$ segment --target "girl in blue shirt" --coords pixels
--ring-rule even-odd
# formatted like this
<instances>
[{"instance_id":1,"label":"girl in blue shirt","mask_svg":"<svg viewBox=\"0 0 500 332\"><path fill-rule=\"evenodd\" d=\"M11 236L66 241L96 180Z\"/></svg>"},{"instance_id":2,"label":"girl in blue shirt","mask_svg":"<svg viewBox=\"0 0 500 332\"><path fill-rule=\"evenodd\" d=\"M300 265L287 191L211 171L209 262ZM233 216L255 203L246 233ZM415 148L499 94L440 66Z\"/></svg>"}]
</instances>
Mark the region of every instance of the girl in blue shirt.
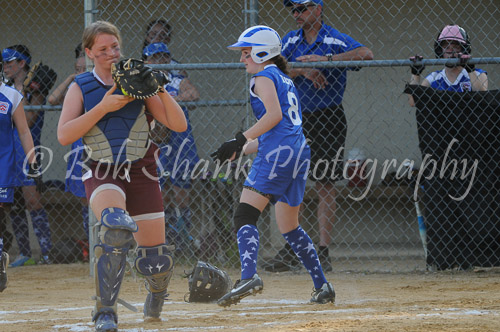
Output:
<instances>
[{"instance_id":1,"label":"girl in blue shirt","mask_svg":"<svg viewBox=\"0 0 500 332\"><path fill-rule=\"evenodd\" d=\"M32 136L28 126L22 102L23 98L22 94L12 87L6 86L0 78L0 163L2 170L0 174L0 223L5 224L6 220L3 203L12 203L14 199L14 194L16 167L16 152L15 147L16 143L16 131L24 152L27 157L30 171L26 175L34 179L38 176L34 150L34 146ZM0 293L7 287L7 276L6 269L9 263L9 257L7 253L3 251L3 234L0 232Z\"/></svg>"},{"instance_id":2,"label":"girl in blue shirt","mask_svg":"<svg viewBox=\"0 0 500 332\"><path fill-rule=\"evenodd\" d=\"M472 91L488 91L488 79L486 71L477 68L473 65L467 64L471 51L471 44L468 35L464 29L457 25L446 25L440 32L435 42L434 48L436 57L445 59L460 58L462 61L454 65L447 65L441 70L430 73L425 79L421 80L421 73L426 67L422 65L413 65L411 68L412 74L410 84L418 84L440 90L461 92ZM412 96L409 96L409 103L412 108L415 104ZM418 60L417 57L412 57L411 60Z\"/></svg>"},{"instance_id":3,"label":"girl in blue shirt","mask_svg":"<svg viewBox=\"0 0 500 332\"><path fill-rule=\"evenodd\" d=\"M281 39L276 31L266 26L254 26L244 31L236 42L228 48L241 51L240 62L244 63L247 72L254 75L250 82L250 100L257 122L246 131L237 133L235 139L225 142L212 156L222 162L234 159L242 152L246 154L257 152L244 186L234 218L241 265L241 278L230 291L218 300L218 305L227 306L237 303L246 296L261 292L263 288L263 282L256 272L257 257L259 244L259 235L256 224L261 213L270 201L275 206L278 228L308 271L313 279L314 290L311 302L316 303L334 302L335 294L333 287L326 279L313 244L306 232L300 227L298 219L299 211L304 195L306 180L310 162L310 150L302 131L302 115L297 90L293 82L287 75L287 62L281 55Z\"/></svg>"}]
</instances>

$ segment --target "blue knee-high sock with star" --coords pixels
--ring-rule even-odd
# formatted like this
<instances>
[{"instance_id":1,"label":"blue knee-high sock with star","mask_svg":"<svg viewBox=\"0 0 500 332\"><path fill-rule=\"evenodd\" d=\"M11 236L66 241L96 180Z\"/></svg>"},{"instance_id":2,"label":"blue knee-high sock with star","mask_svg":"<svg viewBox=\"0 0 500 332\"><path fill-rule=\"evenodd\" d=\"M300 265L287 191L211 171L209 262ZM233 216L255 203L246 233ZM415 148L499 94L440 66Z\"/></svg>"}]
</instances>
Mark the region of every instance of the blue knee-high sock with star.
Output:
<instances>
[{"instance_id":1,"label":"blue knee-high sock with star","mask_svg":"<svg viewBox=\"0 0 500 332\"><path fill-rule=\"evenodd\" d=\"M248 279L252 278L256 272L257 268L257 260L259 245L259 235L257 227L253 225L248 224L243 226L238 230L237 235L237 240L240 257L241 267L241 280Z\"/></svg>"},{"instance_id":2,"label":"blue knee-high sock with star","mask_svg":"<svg viewBox=\"0 0 500 332\"><path fill-rule=\"evenodd\" d=\"M290 245L295 253L309 273L313 281L315 289L321 288L323 284L327 282L322 269L318 256L311 239L305 231L299 225L296 229L284 234L282 234L285 239Z\"/></svg>"},{"instance_id":3,"label":"blue knee-high sock with star","mask_svg":"<svg viewBox=\"0 0 500 332\"><path fill-rule=\"evenodd\" d=\"M41 209L30 211L31 218L34 231L38 239L39 244L41 249L42 255L47 255L52 247L51 235L48 217L46 213L45 209L41 208Z\"/></svg>"},{"instance_id":4,"label":"blue knee-high sock with star","mask_svg":"<svg viewBox=\"0 0 500 332\"><path fill-rule=\"evenodd\" d=\"M16 239L18 244L19 250L22 255L30 258L32 254L31 249L29 235L28 221L24 210L21 211L14 210L10 212L10 216L11 222Z\"/></svg>"}]
</instances>

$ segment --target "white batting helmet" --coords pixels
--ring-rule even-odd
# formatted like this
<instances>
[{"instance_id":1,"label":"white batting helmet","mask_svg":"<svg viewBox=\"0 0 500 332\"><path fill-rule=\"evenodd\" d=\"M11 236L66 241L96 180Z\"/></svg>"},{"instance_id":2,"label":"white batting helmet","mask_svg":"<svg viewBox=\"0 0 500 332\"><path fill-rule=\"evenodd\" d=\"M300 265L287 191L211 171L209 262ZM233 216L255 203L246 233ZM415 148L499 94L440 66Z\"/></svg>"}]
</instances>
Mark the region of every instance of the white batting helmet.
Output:
<instances>
[{"instance_id":1,"label":"white batting helmet","mask_svg":"<svg viewBox=\"0 0 500 332\"><path fill-rule=\"evenodd\" d=\"M254 26L247 29L239 36L237 43L228 46L229 49L234 50L238 50L245 47L252 47L251 56L255 63L262 63L276 56L281 54L281 49L282 45L280 35L273 29L263 25L257 25L259 26Z\"/></svg>"}]
</instances>

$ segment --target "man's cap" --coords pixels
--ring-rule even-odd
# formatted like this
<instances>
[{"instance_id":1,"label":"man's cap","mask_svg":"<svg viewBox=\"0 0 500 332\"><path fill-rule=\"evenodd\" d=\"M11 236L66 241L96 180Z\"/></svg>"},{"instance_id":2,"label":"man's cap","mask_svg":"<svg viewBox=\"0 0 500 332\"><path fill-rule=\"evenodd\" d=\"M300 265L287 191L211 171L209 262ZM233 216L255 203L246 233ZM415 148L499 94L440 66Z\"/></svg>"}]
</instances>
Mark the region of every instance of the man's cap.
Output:
<instances>
[{"instance_id":1,"label":"man's cap","mask_svg":"<svg viewBox=\"0 0 500 332\"><path fill-rule=\"evenodd\" d=\"M314 4L323 6L323 1L321 0L284 0L284 5L287 7L291 6L295 4L298 5L303 4L301 5Z\"/></svg>"},{"instance_id":2,"label":"man's cap","mask_svg":"<svg viewBox=\"0 0 500 332\"><path fill-rule=\"evenodd\" d=\"M150 44L146 47L145 47L143 51L143 55L147 57L159 53L165 53L170 55L171 54L166 44L161 42L157 42L159 43L154 43Z\"/></svg>"},{"instance_id":3,"label":"man's cap","mask_svg":"<svg viewBox=\"0 0 500 332\"><path fill-rule=\"evenodd\" d=\"M9 62L15 60L25 60L27 64L30 64L31 60L31 58L21 53L16 50L8 48L2 50L3 63L4 62Z\"/></svg>"}]
</instances>

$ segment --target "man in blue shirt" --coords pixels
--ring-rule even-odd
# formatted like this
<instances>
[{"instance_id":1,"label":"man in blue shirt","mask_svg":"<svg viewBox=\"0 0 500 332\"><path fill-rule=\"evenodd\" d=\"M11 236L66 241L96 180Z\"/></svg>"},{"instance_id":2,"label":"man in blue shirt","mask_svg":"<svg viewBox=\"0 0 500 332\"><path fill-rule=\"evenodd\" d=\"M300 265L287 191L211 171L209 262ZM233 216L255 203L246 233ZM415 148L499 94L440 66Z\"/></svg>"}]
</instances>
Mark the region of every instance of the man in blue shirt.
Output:
<instances>
[{"instance_id":1,"label":"man in blue shirt","mask_svg":"<svg viewBox=\"0 0 500 332\"><path fill-rule=\"evenodd\" d=\"M311 165L310 179L315 181L318 194L318 215L320 239L319 248L319 257L325 271L331 271L328 247L330 243L335 213L335 181L341 178L343 167L343 154L347 129L346 120L342 104L342 100L346 84L347 68L296 68L291 70L290 75L297 87L303 114L303 129L311 148ZM373 60L373 54L370 49L355 40L323 22L323 0L284 0L284 5L290 9L299 29L289 32L283 39L282 55L290 62L342 61ZM286 245L266 267L268 271L284 271L300 263L293 253L290 247Z\"/></svg>"}]
</instances>

